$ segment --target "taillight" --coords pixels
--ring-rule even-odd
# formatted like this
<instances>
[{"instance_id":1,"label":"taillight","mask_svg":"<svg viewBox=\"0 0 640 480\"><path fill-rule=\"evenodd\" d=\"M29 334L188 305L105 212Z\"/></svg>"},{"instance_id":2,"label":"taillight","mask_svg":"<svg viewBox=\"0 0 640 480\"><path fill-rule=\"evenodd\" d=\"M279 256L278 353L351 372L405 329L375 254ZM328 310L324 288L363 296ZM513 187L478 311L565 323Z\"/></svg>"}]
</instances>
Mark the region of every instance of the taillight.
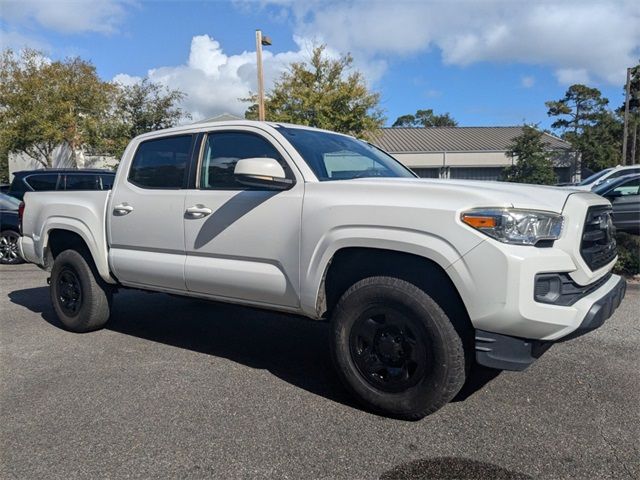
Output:
<instances>
[{"instance_id":1,"label":"taillight","mask_svg":"<svg viewBox=\"0 0 640 480\"><path fill-rule=\"evenodd\" d=\"M18 223L20 234L22 234L22 228L24 212L25 208L25 204L24 202L20 202L18 209Z\"/></svg>"}]
</instances>

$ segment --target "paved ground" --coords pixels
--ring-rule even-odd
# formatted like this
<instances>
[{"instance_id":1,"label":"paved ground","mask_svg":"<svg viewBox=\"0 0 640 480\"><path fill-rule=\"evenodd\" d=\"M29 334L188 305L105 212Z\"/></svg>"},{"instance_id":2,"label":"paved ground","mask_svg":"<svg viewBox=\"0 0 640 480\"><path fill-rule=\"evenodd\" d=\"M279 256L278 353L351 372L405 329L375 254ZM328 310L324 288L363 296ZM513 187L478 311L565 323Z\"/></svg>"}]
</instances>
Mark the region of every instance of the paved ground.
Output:
<instances>
[{"instance_id":1,"label":"paved ground","mask_svg":"<svg viewBox=\"0 0 640 480\"><path fill-rule=\"evenodd\" d=\"M449 405L436 414L413 424L368 414L354 405L336 379L327 354L327 325L254 310L131 291L117 295L110 328L83 336L60 330L49 306L46 274L29 265L0 268L0 478L76 478L380 478L384 479L479 478L519 479L566 478L613 479L640 478L640 289L631 290L615 316L599 332L554 347L525 373L503 373L472 395Z\"/></svg>"}]
</instances>

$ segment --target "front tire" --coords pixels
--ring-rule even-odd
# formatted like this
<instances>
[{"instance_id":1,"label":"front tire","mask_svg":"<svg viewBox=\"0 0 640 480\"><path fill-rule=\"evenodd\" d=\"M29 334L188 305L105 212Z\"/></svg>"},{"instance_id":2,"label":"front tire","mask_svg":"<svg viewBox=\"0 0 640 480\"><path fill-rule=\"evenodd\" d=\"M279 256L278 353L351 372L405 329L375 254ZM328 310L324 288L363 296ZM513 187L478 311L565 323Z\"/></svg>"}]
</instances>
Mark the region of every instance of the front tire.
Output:
<instances>
[{"instance_id":1,"label":"front tire","mask_svg":"<svg viewBox=\"0 0 640 480\"><path fill-rule=\"evenodd\" d=\"M80 252L73 250L67 250L60 253L55 259L51 273L50 290L51 300L55 311L59 319L65 328L71 331L80 333L92 331L103 328L109 319L112 296L111 288L100 279L92 264Z\"/></svg>"},{"instance_id":2,"label":"front tire","mask_svg":"<svg viewBox=\"0 0 640 480\"><path fill-rule=\"evenodd\" d=\"M348 389L369 409L388 416L408 420L418 420L436 411L450 401L462 387L465 381L465 360L463 342L445 313L427 293L411 283L397 278L379 276L363 279L348 289L338 302L332 317L332 354L339 376Z\"/></svg>"}]
</instances>

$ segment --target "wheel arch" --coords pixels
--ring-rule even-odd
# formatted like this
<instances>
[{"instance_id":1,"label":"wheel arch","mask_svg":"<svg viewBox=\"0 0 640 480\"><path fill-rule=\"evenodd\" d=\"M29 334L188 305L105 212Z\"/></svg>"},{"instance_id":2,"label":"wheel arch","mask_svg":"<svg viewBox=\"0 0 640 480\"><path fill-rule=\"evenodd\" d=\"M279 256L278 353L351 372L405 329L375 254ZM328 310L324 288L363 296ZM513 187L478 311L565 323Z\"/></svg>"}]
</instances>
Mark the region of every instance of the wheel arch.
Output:
<instances>
[{"instance_id":1,"label":"wheel arch","mask_svg":"<svg viewBox=\"0 0 640 480\"><path fill-rule=\"evenodd\" d=\"M43 258L45 267L50 268L56 256L64 250L71 249L88 254L101 278L106 282L112 284L116 283L110 274L107 260L106 251L101 251L96 238L85 224L75 219L65 219L63 225L54 221L47 224L46 231L43 240Z\"/></svg>"},{"instance_id":2,"label":"wheel arch","mask_svg":"<svg viewBox=\"0 0 640 480\"><path fill-rule=\"evenodd\" d=\"M402 251L367 247L345 247L336 251L327 264L316 296L316 311L318 317L328 317L341 295L352 285L361 279L373 276L391 276L411 282L428 293L433 299L446 313L465 342L472 340L473 328L466 306L457 286L444 267L434 260L417 254Z\"/></svg>"}]
</instances>

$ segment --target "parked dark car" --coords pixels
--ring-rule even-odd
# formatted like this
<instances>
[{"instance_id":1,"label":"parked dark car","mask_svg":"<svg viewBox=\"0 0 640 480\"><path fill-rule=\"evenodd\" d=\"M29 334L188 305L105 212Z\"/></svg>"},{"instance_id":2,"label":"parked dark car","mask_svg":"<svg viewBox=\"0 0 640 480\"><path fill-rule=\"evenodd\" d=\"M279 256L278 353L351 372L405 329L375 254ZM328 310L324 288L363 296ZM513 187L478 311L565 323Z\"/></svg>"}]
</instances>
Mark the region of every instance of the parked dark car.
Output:
<instances>
[{"instance_id":1,"label":"parked dark car","mask_svg":"<svg viewBox=\"0 0 640 480\"><path fill-rule=\"evenodd\" d=\"M21 201L0 192L0 264L16 264L24 262L18 252L18 240L20 236L18 218L18 208Z\"/></svg>"},{"instance_id":2,"label":"parked dark car","mask_svg":"<svg viewBox=\"0 0 640 480\"><path fill-rule=\"evenodd\" d=\"M620 177L605 182L592 191L610 200L613 206L613 219L614 225L618 230L633 233L640 233L640 174L633 174Z\"/></svg>"},{"instance_id":3,"label":"parked dark car","mask_svg":"<svg viewBox=\"0 0 640 480\"><path fill-rule=\"evenodd\" d=\"M9 195L22 200L27 191L77 190L111 190L115 175L113 171L101 169L44 169L42 170L19 171L14 173L14 177L8 192Z\"/></svg>"}]
</instances>

